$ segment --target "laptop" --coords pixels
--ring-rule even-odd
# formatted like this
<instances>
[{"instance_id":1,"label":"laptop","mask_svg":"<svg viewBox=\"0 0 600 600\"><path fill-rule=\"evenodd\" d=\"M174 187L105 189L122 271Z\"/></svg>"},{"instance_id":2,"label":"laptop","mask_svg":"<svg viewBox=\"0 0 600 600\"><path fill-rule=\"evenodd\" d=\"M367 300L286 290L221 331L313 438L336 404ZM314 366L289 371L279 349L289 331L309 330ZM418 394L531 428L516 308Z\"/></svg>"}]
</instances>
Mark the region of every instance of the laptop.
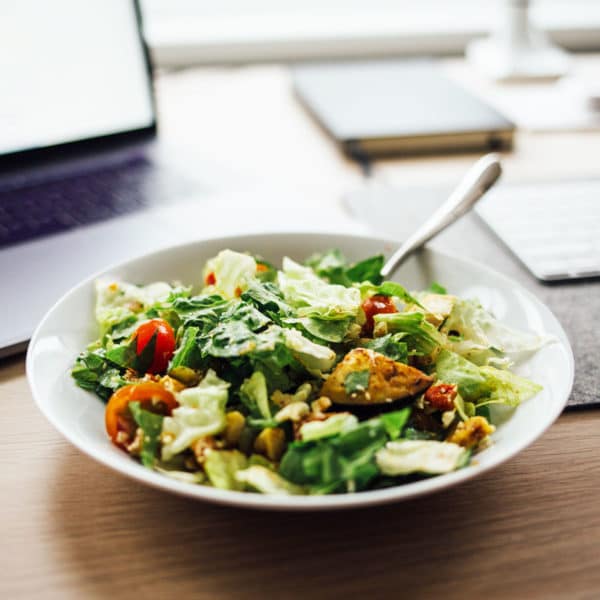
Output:
<instances>
[{"instance_id":1,"label":"laptop","mask_svg":"<svg viewBox=\"0 0 600 600\"><path fill-rule=\"evenodd\" d=\"M66 290L88 275L118 261L181 240L181 233L163 223L160 211L203 198L208 187L192 173L200 171L199 164L185 172L164 159L157 141L157 123L149 55L143 40L139 4L130 0L54 0L50 2L24 0L12 3L10 13L3 15L0 65L3 92L0 96L0 269L2 300L0 315L0 357L22 351L42 315Z\"/></svg>"}]
</instances>

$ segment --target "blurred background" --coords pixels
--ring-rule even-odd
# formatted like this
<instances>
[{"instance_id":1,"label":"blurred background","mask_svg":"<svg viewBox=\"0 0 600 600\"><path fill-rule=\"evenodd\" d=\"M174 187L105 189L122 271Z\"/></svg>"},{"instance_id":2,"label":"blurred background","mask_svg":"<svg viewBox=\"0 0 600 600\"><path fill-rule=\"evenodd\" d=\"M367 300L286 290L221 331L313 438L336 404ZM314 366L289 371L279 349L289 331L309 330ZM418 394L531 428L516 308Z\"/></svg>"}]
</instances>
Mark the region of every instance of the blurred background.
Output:
<instances>
[{"instance_id":1,"label":"blurred background","mask_svg":"<svg viewBox=\"0 0 600 600\"><path fill-rule=\"evenodd\" d=\"M250 0L142 0L146 34L156 62L159 66L183 66L192 64L239 63L341 57L359 57L389 55L441 55L462 54L469 42L490 32L502 22L507 2L503 0L376 0ZM552 41L569 50L590 50L600 48L600 3L595 0L537 0L531 3L531 19L534 24L547 32Z\"/></svg>"}]
</instances>

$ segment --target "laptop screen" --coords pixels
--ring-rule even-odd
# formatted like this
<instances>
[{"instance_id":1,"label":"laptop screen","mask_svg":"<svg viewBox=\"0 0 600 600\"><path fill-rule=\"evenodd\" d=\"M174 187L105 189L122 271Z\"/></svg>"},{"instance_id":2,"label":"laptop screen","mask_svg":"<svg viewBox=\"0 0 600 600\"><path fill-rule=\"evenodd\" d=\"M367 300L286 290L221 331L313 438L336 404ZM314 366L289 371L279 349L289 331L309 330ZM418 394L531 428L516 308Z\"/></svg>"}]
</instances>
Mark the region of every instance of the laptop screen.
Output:
<instances>
[{"instance_id":1,"label":"laptop screen","mask_svg":"<svg viewBox=\"0 0 600 600\"><path fill-rule=\"evenodd\" d=\"M2 50L0 54L1 87L0 102L0 155L146 128L154 125L154 114L149 74L139 33L134 2L127 0L54 0L47 2L36 0L9 0L0 4L0 35Z\"/></svg>"}]
</instances>

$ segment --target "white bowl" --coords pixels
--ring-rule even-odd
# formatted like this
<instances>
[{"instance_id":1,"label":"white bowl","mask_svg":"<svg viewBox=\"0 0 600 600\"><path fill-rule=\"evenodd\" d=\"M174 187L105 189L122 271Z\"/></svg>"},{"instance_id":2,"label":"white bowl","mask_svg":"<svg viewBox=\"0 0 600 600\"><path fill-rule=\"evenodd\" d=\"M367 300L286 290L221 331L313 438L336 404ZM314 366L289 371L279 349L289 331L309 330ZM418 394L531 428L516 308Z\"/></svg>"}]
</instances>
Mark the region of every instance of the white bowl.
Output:
<instances>
[{"instance_id":1,"label":"white bowl","mask_svg":"<svg viewBox=\"0 0 600 600\"><path fill-rule=\"evenodd\" d=\"M104 430L104 405L96 396L77 387L70 376L70 369L76 357L97 335L93 314L94 298L93 281L101 274L137 283L147 283L158 280L199 283L204 262L223 248L259 254L278 265L285 254L301 261L311 253L337 247L352 261L378 253L391 254L397 243L388 240L350 235L314 233L282 233L249 235L200 241L166 249L118 265L81 283L70 291L51 308L32 337L27 356L27 374L36 404L53 425L73 444L96 460L129 477L167 491L212 502L264 509L326 509L356 507L401 500L439 490L476 476L506 461L538 438L560 414L569 396L573 379L573 356L568 340L561 326L548 308L515 282L483 265L427 249L410 259L394 277L409 289L427 288L434 280L447 287L451 293L465 297L476 297L501 320L517 328L555 336L558 341L544 347L531 359L518 367L517 371L543 385L543 391L522 405L495 431L493 445L478 455L475 464L456 472L386 489L331 496L274 496L228 491L176 481L143 467L111 443Z\"/></svg>"}]
</instances>

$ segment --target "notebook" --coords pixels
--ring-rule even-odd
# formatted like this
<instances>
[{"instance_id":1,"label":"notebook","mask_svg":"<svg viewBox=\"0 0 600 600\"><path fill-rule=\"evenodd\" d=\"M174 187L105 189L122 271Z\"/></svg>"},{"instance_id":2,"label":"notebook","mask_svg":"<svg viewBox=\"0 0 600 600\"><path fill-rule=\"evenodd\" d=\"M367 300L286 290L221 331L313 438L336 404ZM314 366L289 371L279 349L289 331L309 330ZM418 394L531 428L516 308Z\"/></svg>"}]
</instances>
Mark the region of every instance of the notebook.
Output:
<instances>
[{"instance_id":1,"label":"notebook","mask_svg":"<svg viewBox=\"0 0 600 600\"><path fill-rule=\"evenodd\" d=\"M292 71L295 92L300 100L321 125L339 144L348 155L355 157L498 149L505 149L512 145L514 125L496 110L445 76L435 62L424 60L380 60L372 61L298 65Z\"/></svg>"}]
</instances>

